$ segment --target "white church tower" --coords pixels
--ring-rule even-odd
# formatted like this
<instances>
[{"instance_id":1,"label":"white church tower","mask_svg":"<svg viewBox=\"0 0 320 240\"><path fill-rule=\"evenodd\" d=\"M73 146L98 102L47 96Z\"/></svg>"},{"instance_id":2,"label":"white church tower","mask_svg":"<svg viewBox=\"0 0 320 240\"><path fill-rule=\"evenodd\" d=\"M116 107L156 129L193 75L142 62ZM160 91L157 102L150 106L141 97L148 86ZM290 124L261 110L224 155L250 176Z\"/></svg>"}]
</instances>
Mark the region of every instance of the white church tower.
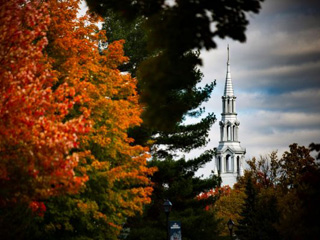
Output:
<instances>
[{"instance_id":1,"label":"white church tower","mask_svg":"<svg viewBox=\"0 0 320 240\"><path fill-rule=\"evenodd\" d=\"M236 106L236 97L234 94L232 82L231 77L229 55L229 45L227 49L228 50L227 71L224 91L224 95L222 97L222 115L220 123L219 121L220 129L220 139L219 144L217 148L217 152L215 164L215 173L220 173L222 180L221 186L228 185L231 187L237 182L237 177L243 175L243 170L242 163L244 160L246 149L241 147L239 139L239 127L240 123L237 119Z\"/></svg>"}]
</instances>

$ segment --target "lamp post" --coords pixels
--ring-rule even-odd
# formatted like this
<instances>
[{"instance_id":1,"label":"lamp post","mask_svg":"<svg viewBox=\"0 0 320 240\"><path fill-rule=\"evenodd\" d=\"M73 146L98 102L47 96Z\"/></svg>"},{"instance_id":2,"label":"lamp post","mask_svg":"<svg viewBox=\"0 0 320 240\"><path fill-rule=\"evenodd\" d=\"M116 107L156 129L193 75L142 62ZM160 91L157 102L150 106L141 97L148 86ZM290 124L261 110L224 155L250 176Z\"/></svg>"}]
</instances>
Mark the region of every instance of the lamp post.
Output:
<instances>
[{"instance_id":1,"label":"lamp post","mask_svg":"<svg viewBox=\"0 0 320 240\"><path fill-rule=\"evenodd\" d=\"M166 218L167 232L167 240L171 240L169 238L169 215L172 207L172 203L167 199L167 201L166 199L163 205L165 214L166 214Z\"/></svg>"},{"instance_id":2,"label":"lamp post","mask_svg":"<svg viewBox=\"0 0 320 240\"><path fill-rule=\"evenodd\" d=\"M228 228L230 233L230 239L232 240L232 236L233 226L235 225L233 221L230 219L229 220L227 223Z\"/></svg>"}]
</instances>

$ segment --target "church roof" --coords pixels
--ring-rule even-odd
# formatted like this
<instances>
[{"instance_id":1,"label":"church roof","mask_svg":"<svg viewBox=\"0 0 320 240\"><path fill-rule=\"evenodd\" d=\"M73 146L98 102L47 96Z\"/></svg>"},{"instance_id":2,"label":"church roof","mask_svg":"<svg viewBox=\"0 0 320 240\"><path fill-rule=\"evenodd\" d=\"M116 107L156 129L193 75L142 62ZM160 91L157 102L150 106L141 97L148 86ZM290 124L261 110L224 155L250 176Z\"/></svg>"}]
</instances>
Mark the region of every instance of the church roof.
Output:
<instances>
[{"instance_id":1,"label":"church roof","mask_svg":"<svg viewBox=\"0 0 320 240\"><path fill-rule=\"evenodd\" d=\"M234 96L232 80L231 79L230 65L229 60L229 45L228 47L228 52L227 69L226 80L225 84L224 95L225 97L230 96Z\"/></svg>"},{"instance_id":2,"label":"church roof","mask_svg":"<svg viewBox=\"0 0 320 240\"><path fill-rule=\"evenodd\" d=\"M220 145L220 143L217 149L217 151L218 153L227 152L228 150L232 152L233 153L242 153L242 154L246 152L246 149L240 146L239 142L238 144L226 145Z\"/></svg>"}]
</instances>

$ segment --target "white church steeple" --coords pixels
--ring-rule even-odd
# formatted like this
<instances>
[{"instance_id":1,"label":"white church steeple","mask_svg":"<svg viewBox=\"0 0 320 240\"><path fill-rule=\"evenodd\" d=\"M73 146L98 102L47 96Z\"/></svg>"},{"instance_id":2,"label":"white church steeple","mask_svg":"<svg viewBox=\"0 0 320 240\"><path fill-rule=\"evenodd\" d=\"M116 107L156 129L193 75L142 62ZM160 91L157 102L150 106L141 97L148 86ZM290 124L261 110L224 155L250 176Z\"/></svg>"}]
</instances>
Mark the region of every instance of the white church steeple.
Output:
<instances>
[{"instance_id":1,"label":"white church steeple","mask_svg":"<svg viewBox=\"0 0 320 240\"><path fill-rule=\"evenodd\" d=\"M240 123L237 119L237 115L235 106L236 102L236 98L234 94L233 86L231 77L230 64L229 49L229 45L228 47L227 72L226 76L224 94L222 97L222 115L220 123L219 121L220 129L220 140L218 148L217 146L217 151L215 167L215 172L220 173L222 180L222 185L228 185L232 187L237 180L237 177L243 174L243 170L242 163L244 160L246 150L240 146L239 135L239 127Z\"/></svg>"}]
</instances>

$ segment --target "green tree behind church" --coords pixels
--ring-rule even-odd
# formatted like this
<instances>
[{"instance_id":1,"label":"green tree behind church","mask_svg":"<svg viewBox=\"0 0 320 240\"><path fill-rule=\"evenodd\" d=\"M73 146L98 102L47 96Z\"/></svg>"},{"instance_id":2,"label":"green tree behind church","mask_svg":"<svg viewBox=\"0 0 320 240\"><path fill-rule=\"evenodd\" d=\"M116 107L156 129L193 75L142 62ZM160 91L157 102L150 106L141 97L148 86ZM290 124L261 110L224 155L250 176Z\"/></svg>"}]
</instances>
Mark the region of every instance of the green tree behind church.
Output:
<instances>
[{"instance_id":1,"label":"green tree behind church","mask_svg":"<svg viewBox=\"0 0 320 240\"><path fill-rule=\"evenodd\" d=\"M209 239L213 236L217 236L217 222L213 213L205 210L205 206L213 203L213 198L198 200L197 197L200 193L216 187L219 183L219 178L215 177L204 179L195 176L196 171L205 164L211 161L213 156L213 151L207 151L199 157L187 161L174 155L177 151L187 153L196 148L206 145L208 141L208 132L215 120L215 116L210 114L193 124L184 124L183 120L188 117L200 117L205 110L199 106L209 98L210 94L213 89L214 83L207 85L203 88L197 88L197 84L202 80L202 74L196 67L194 60L198 59L199 54L195 52L189 52L185 57L189 62L189 69L184 73L193 77L187 86L180 86L173 90L162 92L170 99L164 104L163 108L177 107L182 101L187 107L182 120L176 122L170 127L163 128L158 125L151 124L145 119L145 123L140 127L130 130L132 134L139 144L147 144L148 138L153 143L151 147L153 158L148 166L156 166L158 170L151 179L154 184L154 191L152 197L152 203L145 210L144 214L137 218L128 219L126 226L130 228L129 239L165 239L165 217L162 205L165 199L169 199L174 205L171 218L183 222L183 239ZM125 39L124 49L134 62L130 65L123 65L123 71L131 71L140 80L139 71L136 75L136 69L147 56L156 52L149 53L146 49L142 17L132 23L128 23L118 18L116 14L110 12L106 18L107 36L109 40ZM138 86L142 95L149 92L148 86L140 82ZM162 122L162 118L170 117L168 112L166 117L159 113L158 119ZM152 107L147 105L146 112Z\"/></svg>"},{"instance_id":2,"label":"green tree behind church","mask_svg":"<svg viewBox=\"0 0 320 240\"><path fill-rule=\"evenodd\" d=\"M195 240L199 239L206 240L212 239L218 236L217 225L217 221L215 215L212 211L207 211L204 207L214 203L216 198L212 197L205 199L198 199L198 194L216 187L219 181L218 177L212 177L204 179L195 176L195 172L205 163L211 159L210 154L206 153L197 158L187 161L184 159L174 160L170 157L162 161L154 158L149 165L158 167L158 171L151 177L154 184L154 192L152 196L152 202L145 210L142 216L129 219L127 226L130 230L129 240L161 240L165 239L166 233L166 219L163 207L164 199L169 199L173 204L170 216L170 220L181 221L183 240Z\"/></svg>"}]
</instances>

